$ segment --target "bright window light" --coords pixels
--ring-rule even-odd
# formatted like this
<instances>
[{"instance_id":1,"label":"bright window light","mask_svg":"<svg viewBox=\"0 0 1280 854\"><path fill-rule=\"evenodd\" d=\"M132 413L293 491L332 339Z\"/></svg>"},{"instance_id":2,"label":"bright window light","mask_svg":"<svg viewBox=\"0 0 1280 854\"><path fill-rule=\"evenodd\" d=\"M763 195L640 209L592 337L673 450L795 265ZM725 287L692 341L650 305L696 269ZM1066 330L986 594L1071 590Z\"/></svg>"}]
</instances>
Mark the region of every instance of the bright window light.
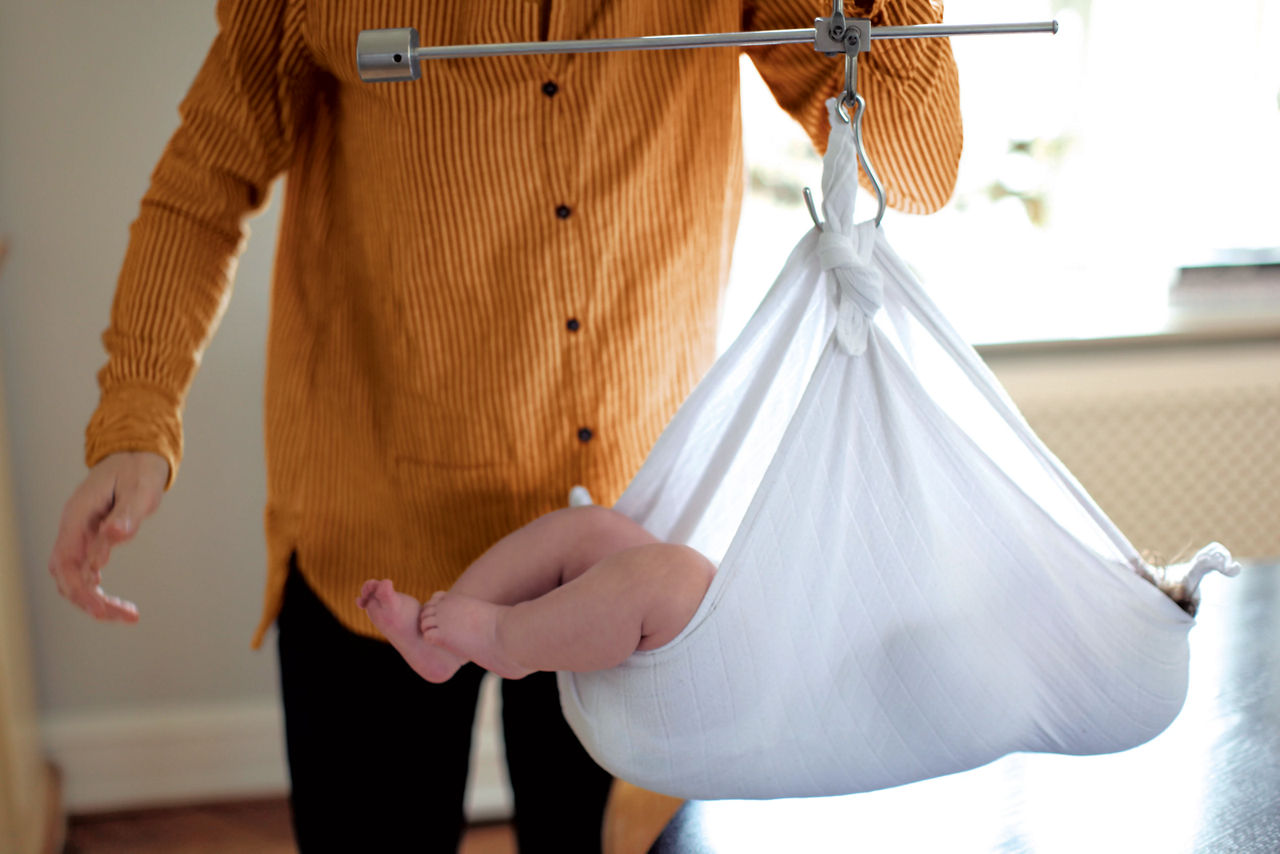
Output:
<instances>
[{"instance_id":1,"label":"bright window light","mask_svg":"<svg viewBox=\"0 0 1280 854\"><path fill-rule=\"evenodd\" d=\"M1222 0L1211 8L1179 0L1156 6L1134 0L972 0L948 6L947 20L957 24L1058 19L1060 33L954 37L966 141L955 195L942 211L925 217L887 213L885 234L962 333L974 343L1141 334L1161 331L1176 320L1168 290L1183 265L1202 264L1236 250L1280 260L1280 5L1272 0ZM821 164L801 129L782 114L748 59L743 59L744 136L749 186L722 326L722 345L732 338L770 283L759 281L760 271L778 271L795 241L811 224L801 198L802 186L820 187ZM860 195L860 220L874 213L874 197Z\"/></svg>"}]
</instances>

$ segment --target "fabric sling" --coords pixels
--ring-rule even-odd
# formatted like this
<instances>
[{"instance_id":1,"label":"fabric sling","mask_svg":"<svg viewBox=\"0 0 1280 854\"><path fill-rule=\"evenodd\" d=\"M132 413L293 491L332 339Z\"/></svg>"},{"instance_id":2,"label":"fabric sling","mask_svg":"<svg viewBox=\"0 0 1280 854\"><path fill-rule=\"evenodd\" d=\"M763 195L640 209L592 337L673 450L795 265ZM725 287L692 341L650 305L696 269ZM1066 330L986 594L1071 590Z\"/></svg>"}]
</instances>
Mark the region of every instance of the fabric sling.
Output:
<instances>
[{"instance_id":1,"label":"fabric sling","mask_svg":"<svg viewBox=\"0 0 1280 854\"><path fill-rule=\"evenodd\" d=\"M1034 434L983 362L946 321L874 223L853 224L856 166L854 140L829 103L832 129L822 175L824 226L804 235L748 325L674 416L615 507L664 540L689 544L719 564L718 572L695 617L674 641L606 671L557 674L565 715L593 758L611 772L645 788L694 799L817 796L873 790L969 769L1016 751L1092 754L1128 749L1156 736L1176 717L1186 696L1191 618L1138 572L1142 558ZM1196 556L1198 569L1235 570L1226 550L1214 543Z\"/></svg>"}]
</instances>

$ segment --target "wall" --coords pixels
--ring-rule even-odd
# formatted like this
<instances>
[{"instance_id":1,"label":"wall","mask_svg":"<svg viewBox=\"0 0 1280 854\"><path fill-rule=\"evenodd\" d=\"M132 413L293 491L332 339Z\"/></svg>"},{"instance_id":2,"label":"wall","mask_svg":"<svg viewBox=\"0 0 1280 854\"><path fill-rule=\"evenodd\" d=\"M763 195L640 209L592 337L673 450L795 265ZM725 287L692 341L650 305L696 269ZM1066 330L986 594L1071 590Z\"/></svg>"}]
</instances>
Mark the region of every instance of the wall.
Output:
<instances>
[{"instance_id":1,"label":"wall","mask_svg":"<svg viewBox=\"0 0 1280 854\"><path fill-rule=\"evenodd\" d=\"M97 401L95 374L106 358L100 342L131 223L155 162L178 121L177 107L216 32L213 2L6 0L0 7L0 232L10 240L10 254L0 294L0 362L4 367L21 560L41 722L47 749L64 770L65 800L73 811L284 790L285 776L273 636L259 653L248 648L260 612L265 553L261 514L265 498L261 402L269 281L277 218L275 202L251 224L253 235L240 261L233 298L193 386L186 411L186 455L178 481L134 542L116 552L103 578L106 590L137 602L143 619L135 626L98 624L60 599L45 570L63 504L83 476L83 429ZM468 808L473 816L500 815L509 808L489 699L484 708Z\"/></svg>"},{"instance_id":2,"label":"wall","mask_svg":"<svg viewBox=\"0 0 1280 854\"><path fill-rule=\"evenodd\" d=\"M170 710L220 717L229 728L247 727L268 744L278 727L273 653L251 653L247 644L258 615L265 550L260 521L265 488L262 458L261 399L268 282L276 213L271 209L253 224L255 235L241 263L235 297L195 384L187 412L188 455L176 485L135 543L117 552L105 574L107 590L137 601L143 618L136 627L97 624L59 599L45 569L63 503L83 476L83 428L97 400L95 373L105 359L100 342L130 224L154 163L177 122L176 107L216 31L212 3L130 2L20 2L0 5L0 229L11 241L9 264L0 294L0 355L5 366L19 532L40 710L56 736L79 738L90 724L142 717L165 720ZM263 786L280 785L283 765L261 770ZM73 802L80 780L67 780Z\"/></svg>"}]
</instances>

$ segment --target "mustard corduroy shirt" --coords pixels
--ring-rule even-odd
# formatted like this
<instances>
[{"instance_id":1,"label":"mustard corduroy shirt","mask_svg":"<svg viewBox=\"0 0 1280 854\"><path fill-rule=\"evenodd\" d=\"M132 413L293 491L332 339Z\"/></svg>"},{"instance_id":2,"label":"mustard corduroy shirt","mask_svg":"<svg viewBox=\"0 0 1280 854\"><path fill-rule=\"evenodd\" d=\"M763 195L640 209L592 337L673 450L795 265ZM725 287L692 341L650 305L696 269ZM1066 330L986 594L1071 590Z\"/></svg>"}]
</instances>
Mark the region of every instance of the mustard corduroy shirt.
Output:
<instances>
[{"instance_id":1,"label":"mustard corduroy shirt","mask_svg":"<svg viewBox=\"0 0 1280 854\"><path fill-rule=\"evenodd\" d=\"M286 175L271 302L265 399L269 570L258 643L278 612L290 555L331 612L356 633L378 636L354 601L364 578L387 577L418 599L450 585L471 560L505 533L565 503L570 486L584 483L601 504L616 500L674 411L712 361L719 295L726 280L744 184L737 51L732 48L430 61L414 83L365 84L356 75L355 44L362 29L415 26L425 45L801 28L830 10L826 0L519 2L221 0L219 34L180 108L181 122L159 162L134 224L104 341L109 359L99 375L101 399L87 429L87 463L121 450L153 450L179 469L184 398L228 297L247 216L263 205L274 177ZM859 61L866 144L895 208L926 213L944 204L953 187L961 144L956 68L946 39L881 41ZM841 87L843 62L795 44L749 51L780 104L801 122L820 151L827 134L824 101ZM877 0L861 11L879 25L936 22L942 9L928 0Z\"/></svg>"}]
</instances>

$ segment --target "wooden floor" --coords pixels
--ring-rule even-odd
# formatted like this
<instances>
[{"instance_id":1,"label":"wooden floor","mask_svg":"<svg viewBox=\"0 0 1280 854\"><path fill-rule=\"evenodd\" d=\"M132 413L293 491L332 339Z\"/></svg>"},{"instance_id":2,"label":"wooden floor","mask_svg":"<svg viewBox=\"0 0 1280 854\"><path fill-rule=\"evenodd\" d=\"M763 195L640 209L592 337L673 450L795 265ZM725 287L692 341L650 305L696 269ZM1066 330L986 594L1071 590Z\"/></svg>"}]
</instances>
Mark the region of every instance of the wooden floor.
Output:
<instances>
[{"instance_id":1,"label":"wooden floor","mask_svg":"<svg viewBox=\"0 0 1280 854\"><path fill-rule=\"evenodd\" d=\"M294 854L287 803L283 798L87 816L73 816L69 823L65 854L245 854ZM469 829L459 850L460 854L515 854L514 835L509 825L494 824Z\"/></svg>"}]
</instances>

